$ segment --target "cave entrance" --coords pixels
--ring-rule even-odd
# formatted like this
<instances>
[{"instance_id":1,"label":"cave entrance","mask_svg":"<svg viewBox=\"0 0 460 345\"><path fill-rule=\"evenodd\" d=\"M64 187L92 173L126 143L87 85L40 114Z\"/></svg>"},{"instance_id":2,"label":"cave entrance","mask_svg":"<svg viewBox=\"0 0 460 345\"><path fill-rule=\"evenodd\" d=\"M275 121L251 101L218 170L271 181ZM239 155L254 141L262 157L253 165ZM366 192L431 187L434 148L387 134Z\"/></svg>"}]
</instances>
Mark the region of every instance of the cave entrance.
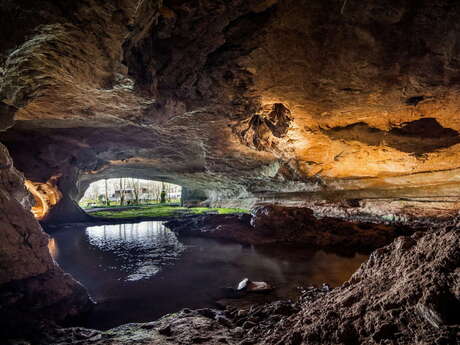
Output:
<instances>
[{"instance_id":1,"label":"cave entrance","mask_svg":"<svg viewBox=\"0 0 460 345\"><path fill-rule=\"evenodd\" d=\"M105 208L137 207L160 204L174 206L179 206L181 202L182 191L182 187L178 185L166 182L122 177L118 178L102 179L91 183L86 190L79 202L80 207L87 211L94 209Z\"/></svg>"}]
</instances>

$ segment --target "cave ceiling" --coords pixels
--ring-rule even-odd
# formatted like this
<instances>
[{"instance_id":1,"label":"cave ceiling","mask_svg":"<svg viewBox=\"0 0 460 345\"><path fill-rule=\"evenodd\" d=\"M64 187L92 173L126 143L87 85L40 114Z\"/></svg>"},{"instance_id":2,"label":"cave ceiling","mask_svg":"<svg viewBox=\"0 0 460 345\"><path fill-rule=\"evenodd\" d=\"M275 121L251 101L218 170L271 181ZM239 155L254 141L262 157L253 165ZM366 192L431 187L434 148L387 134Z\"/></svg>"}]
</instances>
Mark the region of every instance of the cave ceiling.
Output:
<instances>
[{"instance_id":1,"label":"cave ceiling","mask_svg":"<svg viewBox=\"0 0 460 345\"><path fill-rule=\"evenodd\" d=\"M33 180L45 181L69 169L77 169L83 181L124 174L147 178L155 178L202 188L248 191L317 191L358 189L422 189L421 193L432 192L435 185L455 191L460 175L460 42L459 3L451 1L339 1L335 0L195 1L44 1L39 4L24 0L0 3L2 23L13 16L18 19L11 25L2 24L6 39L0 43L0 125L9 128L0 138L10 150L17 167Z\"/></svg>"}]
</instances>

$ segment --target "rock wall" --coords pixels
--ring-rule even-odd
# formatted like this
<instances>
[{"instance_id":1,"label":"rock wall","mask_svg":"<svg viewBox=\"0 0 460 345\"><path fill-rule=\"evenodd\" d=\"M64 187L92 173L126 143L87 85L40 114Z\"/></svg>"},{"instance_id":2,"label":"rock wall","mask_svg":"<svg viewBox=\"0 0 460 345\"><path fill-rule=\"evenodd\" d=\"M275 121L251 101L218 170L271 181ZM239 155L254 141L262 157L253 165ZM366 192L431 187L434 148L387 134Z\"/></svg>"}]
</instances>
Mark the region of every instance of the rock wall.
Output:
<instances>
[{"instance_id":1,"label":"rock wall","mask_svg":"<svg viewBox=\"0 0 460 345\"><path fill-rule=\"evenodd\" d=\"M442 203L442 216L452 218L459 206L460 121L460 3L450 0L412 1L373 0L359 1L311 0L96 1L31 1L0 2L0 140L9 150L18 168L29 180L44 183L53 176L62 176L58 182L63 197L49 216L56 221L81 220L84 216L74 203L80 192L79 187L98 177L134 176L177 183L191 190L205 190L211 204L252 205L255 201L309 207L322 217L331 213L345 218L381 219L386 216L433 217ZM445 251L457 256L455 231L400 241L390 248L398 261L391 261L391 255L375 256L350 285L307 308L312 313L324 312L321 303L332 312L327 316L334 330L323 327L326 320L318 314L313 321L306 310L305 317L296 319L298 331L285 341L385 342L387 332L403 333L403 339L412 328L431 342L441 331L451 341L450 326L453 321L436 301L443 301L430 289L437 285L443 292L448 288L456 293L458 274L451 269L452 258L443 256ZM46 251L46 238L29 211L23 179L12 167L11 160L2 145L1 158L1 223L7 238L0 246L2 294L8 312L18 311L10 321L8 317L3 324L14 328L11 321L32 316L38 320L41 312L59 320L78 311L67 307L73 300L87 300L80 286L55 266ZM419 325L411 315L399 323L410 327L385 326L376 322L392 312L391 303L380 308L371 296L383 291L413 316L422 314ZM395 266L408 280L404 286L398 284ZM440 271L445 268L451 275L447 281ZM410 248L399 256L397 246ZM351 299L339 304L349 291ZM440 278L441 284L422 274ZM424 263L420 272L413 262ZM436 326L431 339L429 324ZM422 302L415 308L412 298ZM341 314L354 321L341 320ZM30 315L30 306L38 303Z\"/></svg>"},{"instance_id":2,"label":"rock wall","mask_svg":"<svg viewBox=\"0 0 460 345\"><path fill-rule=\"evenodd\" d=\"M51 209L49 213L44 219L44 223L66 223L90 221L91 217L78 205L80 191L78 187L78 172L75 170L69 170L58 180L57 187L63 194L63 198Z\"/></svg>"},{"instance_id":3,"label":"rock wall","mask_svg":"<svg viewBox=\"0 0 460 345\"><path fill-rule=\"evenodd\" d=\"M48 249L48 237L43 231L30 210L31 195L25 188L23 175L14 168L13 163L5 147L0 144L0 224L2 240L0 244L0 303L2 310L0 326L0 338L4 336L17 336L37 327L47 320L60 322L76 316L80 313L88 309L91 303L85 289L69 275L64 273L51 258Z\"/></svg>"},{"instance_id":4,"label":"rock wall","mask_svg":"<svg viewBox=\"0 0 460 345\"><path fill-rule=\"evenodd\" d=\"M460 305L460 232L456 228L427 234L417 233L410 237L400 237L390 245L375 251L367 262L341 287L312 302L307 300L298 314L280 321L274 333L259 343L268 344L380 344L388 342L396 344L457 344L460 340L460 316L458 312Z\"/></svg>"},{"instance_id":5,"label":"rock wall","mask_svg":"<svg viewBox=\"0 0 460 345\"><path fill-rule=\"evenodd\" d=\"M182 205L187 206L196 206L205 204L205 203L208 198L207 193L206 195L205 191L199 190L192 190L188 188L184 187L182 188L181 197L181 201Z\"/></svg>"}]
</instances>

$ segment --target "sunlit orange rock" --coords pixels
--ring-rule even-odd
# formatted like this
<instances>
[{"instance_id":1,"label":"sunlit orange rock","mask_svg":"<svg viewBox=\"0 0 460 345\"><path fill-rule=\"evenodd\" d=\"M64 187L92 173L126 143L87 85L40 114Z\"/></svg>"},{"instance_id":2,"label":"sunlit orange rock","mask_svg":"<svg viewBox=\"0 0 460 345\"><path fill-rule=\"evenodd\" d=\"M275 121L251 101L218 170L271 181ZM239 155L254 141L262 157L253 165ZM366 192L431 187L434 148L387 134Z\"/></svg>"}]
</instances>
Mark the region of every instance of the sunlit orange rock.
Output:
<instances>
[{"instance_id":1,"label":"sunlit orange rock","mask_svg":"<svg viewBox=\"0 0 460 345\"><path fill-rule=\"evenodd\" d=\"M34 182L29 180L25 180L25 186L34 197L35 203L32 208L32 211L36 219L42 220L49 213L50 209L58 203L62 197L61 193L56 186L56 182L59 176L54 176L44 183Z\"/></svg>"}]
</instances>

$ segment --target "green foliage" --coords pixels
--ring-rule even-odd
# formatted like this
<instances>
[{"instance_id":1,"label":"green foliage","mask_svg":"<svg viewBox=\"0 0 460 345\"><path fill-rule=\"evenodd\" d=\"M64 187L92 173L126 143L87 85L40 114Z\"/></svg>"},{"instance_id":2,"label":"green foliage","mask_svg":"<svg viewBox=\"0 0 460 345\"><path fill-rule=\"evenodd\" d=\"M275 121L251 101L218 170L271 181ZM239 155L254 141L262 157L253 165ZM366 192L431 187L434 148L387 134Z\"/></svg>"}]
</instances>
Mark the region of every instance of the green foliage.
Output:
<instances>
[{"instance_id":1,"label":"green foliage","mask_svg":"<svg viewBox=\"0 0 460 345\"><path fill-rule=\"evenodd\" d=\"M99 208L109 208L121 206L119 201L109 201L109 205L105 205L105 199L102 203L97 200L90 200L86 199L85 201L79 202L79 206L84 209ZM146 200L148 201L143 201L136 204L133 203L129 206L139 206L154 205L158 205L161 203L157 200ZM181 200L179 199L171 199L170 202L166 203L166 205L171 204L179 204Z\"/></svg>"},{"instance_id":2,"label":"green foliage","mask_svg":"<svg viewBox=\"0 0 460 345\"><path fill-rule=\"evenodd\" d=\"M191 208L162 205L154 206L123 210L119 211L100 211L91 213L91 215L108 218L126 218L149 217L170 217L185 214L197 214L214 213L223 214L244 213L248 213L247 210L235 208L211 208L197 207Z\"/></svg>"}]
</instances>

